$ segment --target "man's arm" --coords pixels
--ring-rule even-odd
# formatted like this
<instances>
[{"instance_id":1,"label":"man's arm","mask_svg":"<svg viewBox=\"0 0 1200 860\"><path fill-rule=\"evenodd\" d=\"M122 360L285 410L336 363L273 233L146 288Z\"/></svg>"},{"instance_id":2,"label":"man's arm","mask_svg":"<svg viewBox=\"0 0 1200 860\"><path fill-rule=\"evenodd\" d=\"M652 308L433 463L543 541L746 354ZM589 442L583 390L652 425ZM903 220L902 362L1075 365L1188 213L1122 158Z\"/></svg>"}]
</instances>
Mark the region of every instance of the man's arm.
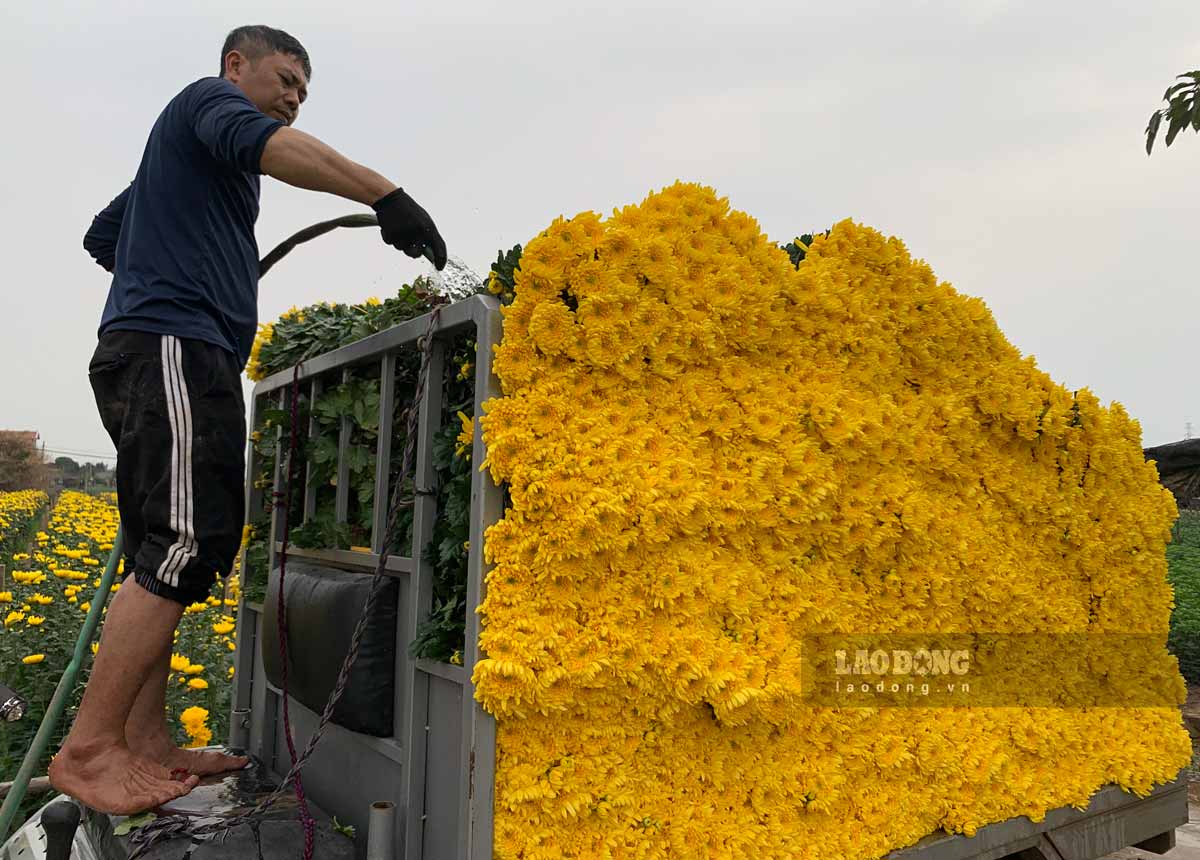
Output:
<instances>
[{"instance_id":1,"label":"man's arm","mask_svg":"<svg viewBox=\"0 0 1200 860\"><path fill-rule=\"evenodd\" d=\"M281 127L269 135L260 158L260 171L295 187L330 193L371 206L376 211L384 241L413 257L424 255L441 271L447 260L445 243L428 213L400 188L378 173L347 158L315 137L289 127Z\"/></svg>"},{"instance_id":2,"label":"man's arm","mask_svg":"<svg viewBox=\"0 0 1200 860\"><path fill-rule=\"evenodd\" d=\"M283 127L271 134L262 152L260 166L262 172L288 184L305 189L330 193L367 205L372 205L396 189L397 185L376 172L345 157L331 147L309 134L289 127Z\"/></svg>"},{"instance_id":3,"label":"man's arm","mask_svg":"<svg viewBox=\"0 0 1200 860\"><path fill-rule=\"evenodd\" d=\"M195 133L216 159L242 170L266 174L297 187L335 194L375 208L384 241L411 256L427 255L439 270L446 264L446 246L428 213L401 189L381 175L350 160L312 136L293 129L259 111L239 90L227 81L211 81L193 92L192 120Z\"/></svg>"},{"instance_id":4,"label":"man's arm","mask_svg":"<svg viewBox=\"0 0 1200 860\"><path fill-rule=\"evenodd\" d=\"M129 186L110 202L107 207L95 217L83 240L84 247L97 263L107 271L112 272L115 266L116 249L120 234L120 230L131 187Z\"/></svg>"}]
</instances>

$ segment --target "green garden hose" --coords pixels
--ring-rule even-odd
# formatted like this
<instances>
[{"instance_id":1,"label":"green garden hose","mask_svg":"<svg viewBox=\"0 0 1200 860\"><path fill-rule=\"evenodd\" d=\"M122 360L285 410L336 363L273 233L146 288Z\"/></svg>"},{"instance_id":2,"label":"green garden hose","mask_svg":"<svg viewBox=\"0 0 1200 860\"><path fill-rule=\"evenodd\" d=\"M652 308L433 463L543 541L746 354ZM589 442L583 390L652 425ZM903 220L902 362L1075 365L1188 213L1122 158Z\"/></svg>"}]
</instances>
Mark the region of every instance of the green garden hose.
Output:
<instances>
[{"instance_id":1,"label":"green garden hose","mask_svg":"<svg viewBox=\"0 0 1200 860\"><path fill-rule=\"evenodd\" d=\"M5 841L34 771L65 709L75 684L76 679L99 623L113 584L121 554L122 534L119 526L100 583L92 599L90 608L76 643L72 657L58 684L30 748L26 754L9 793L0 807L0 845Z\"/></svg>"}]
</instances>

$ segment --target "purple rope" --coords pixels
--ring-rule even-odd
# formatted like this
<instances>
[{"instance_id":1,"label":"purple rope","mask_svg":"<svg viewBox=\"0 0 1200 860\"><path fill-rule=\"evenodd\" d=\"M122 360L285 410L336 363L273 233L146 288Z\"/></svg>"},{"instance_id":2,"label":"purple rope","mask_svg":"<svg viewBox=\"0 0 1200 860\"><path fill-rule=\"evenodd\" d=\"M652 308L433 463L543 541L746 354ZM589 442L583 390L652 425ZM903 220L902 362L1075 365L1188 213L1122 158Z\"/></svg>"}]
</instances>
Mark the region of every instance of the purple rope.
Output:
<instances>
[{"instance_id":1,"label":"purple rope","mask_svg":"<svg viewBox=\"0 0 1200 860\"><path fill-rule=\"evenodd\" d=\"M285 598L285 581L287 554L289 538L289 516L297 438L299 414L298 406L300 365L296 364L294 371L291 398L291 424L285 488L282 500L276 492L277 506L282 508L282 541L280 553L280 573L277 606L281 666L281 685L285 736L292 765L296 763L297 757L290 721L288 683L288 633ZM309 811L300 773L294 775L294 784L305 841L304 860L312 860L314 847L314 821Z\"/></svg>"}]
</instances>

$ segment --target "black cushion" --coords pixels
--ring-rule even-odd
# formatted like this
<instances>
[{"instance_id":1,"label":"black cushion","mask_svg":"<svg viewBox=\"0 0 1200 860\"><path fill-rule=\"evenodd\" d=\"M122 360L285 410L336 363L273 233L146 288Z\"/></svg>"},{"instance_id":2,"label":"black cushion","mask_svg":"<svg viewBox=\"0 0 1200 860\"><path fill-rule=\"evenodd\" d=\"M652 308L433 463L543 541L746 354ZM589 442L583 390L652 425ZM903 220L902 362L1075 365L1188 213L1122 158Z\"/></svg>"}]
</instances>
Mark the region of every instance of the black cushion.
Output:
<instances>
[{"instance_id":1,"label":"black cushion","mask_svg":"<svg viewBox=\"0 0 1200 860\"><path fill-rule=\"evenodd\" d=\"M315 712L321 714L335 685L340 668L349 650L353 631L369 592L372 576L288 560L285 595L288 624L288 683L290 696ZM347 729L379 737L391 737L393 732L395 652L398 582L390 578L384 581L361 641L359 653L343 695L333 713L332 721ZM279 570L271 572L264 606L263 629L263 660L268 680L277 687L282 686L278 621Z\"/></svg>"}]
</instances>

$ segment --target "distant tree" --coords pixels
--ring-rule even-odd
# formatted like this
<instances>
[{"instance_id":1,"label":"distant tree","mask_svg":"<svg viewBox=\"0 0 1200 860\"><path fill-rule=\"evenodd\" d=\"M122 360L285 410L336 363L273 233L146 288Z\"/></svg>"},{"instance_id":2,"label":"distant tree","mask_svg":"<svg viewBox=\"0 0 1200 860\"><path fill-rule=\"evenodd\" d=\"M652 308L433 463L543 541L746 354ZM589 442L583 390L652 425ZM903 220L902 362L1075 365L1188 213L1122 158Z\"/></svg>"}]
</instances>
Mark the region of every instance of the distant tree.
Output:
<instances>
[{"instance_id":1,"label":"distant tree","mask_svg":"<svg viewBox=\"0 0 1200 860\"><path fill-rule=\"evenodd\" d=\"M1155 111L1151 116L1146 131L1146 152L1150 154L1162 122L1166 119L1167 129L1164 144L1169 147L1179 132L1190 125L1194 131L1200 132L1200 69L1176 76L1180 81L1173 84L1164 92L1163 100L1167 103L1165 107Z\"/></svg>"},{"instance_id":2,"label":"distant tree","mask_svg":"<svg viewBox=\"0 0 1200 860\"><path fill-rule=\"evenodd\" d=\"M0 491L11 491L25 489L44 489L46 480L45 467L37 448L35 434L17 431L0 431Z\"/></svg>"},{"instance_id":3,"label":"distant tree","mask_svg":"<svg viewBox=\"0 0 1200 860\"><path fill-rule=\"evenodd\" d=\"M60 456L55 458L54 463L63 474L72 475L78 474L81 468L80 464L75 461L71 458L66 456Z\"/></svg>"}]
</instances>

